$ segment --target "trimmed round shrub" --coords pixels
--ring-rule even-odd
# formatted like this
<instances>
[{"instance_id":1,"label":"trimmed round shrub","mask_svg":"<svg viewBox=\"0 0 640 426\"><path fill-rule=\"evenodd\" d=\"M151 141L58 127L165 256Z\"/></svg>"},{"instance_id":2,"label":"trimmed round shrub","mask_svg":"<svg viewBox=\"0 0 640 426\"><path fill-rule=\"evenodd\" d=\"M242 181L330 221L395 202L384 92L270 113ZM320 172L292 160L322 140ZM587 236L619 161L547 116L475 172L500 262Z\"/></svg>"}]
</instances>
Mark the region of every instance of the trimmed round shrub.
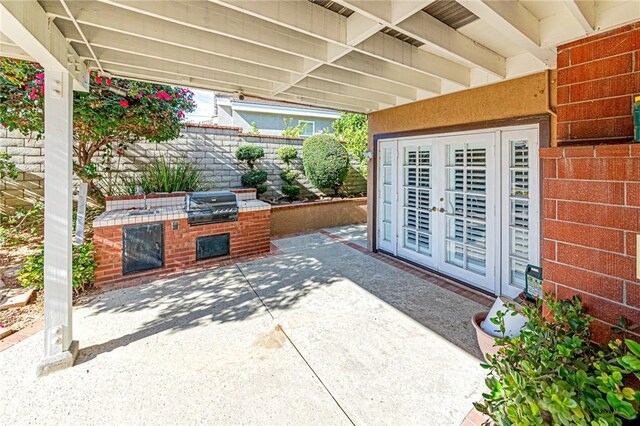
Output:
<instances>
[{"instance_id":1,"label":"trimmed round shrub","mask_svg":"<svg viewBox=\"0 0 640 426\"><path fill-rule=\"evenodd\" d=\"M239 147L236 151L236 158L240 161L246 161L251 170L253 169L256 161L264 156L264 152L263 148L255 145L248 144Z\"/></svg>"},{"instance_id":2,"label":"trimmed round shrub","mask_svg":"<svg viewBox=\"0 0 640 426\"><path fill-rule=\"evenodd\" d=\"M298 176L298 172L290 170L280 173L280 175L281 179L289 184L293 183L297 178Z\"/></svg>"},{"instance_id":3,"label":"trimmed round shrub","mask_svg":"<svg viewBox=\"0 0 640 426\"><path fill-rule=\"evenodd\" d=\"M278 149L278 156L284 163L288 165L290 161L296 158L298 153L296 148L292 146L283 146Z\"/></svg>"},{"instance_id":4,"label":"trimmed round shrub","mask_svg":"<svg viewBox=\"0 0 640 426\"><path fill-rule=\"evenodd\" d=\"M336 196L344 183L348 173L349 167L349 155L344 146L337 141L333 135L325 134L311 136L303 142L303 163L305 174L315 186L322 189L327 188L333 189Z\"/></svg>"},{"instance_id":5,"label":"trimmed round shrub","mask_svg":"<svg viewBox=\"0 0 640 426\"><path fill-rule=\"evenodd\" d=\"M282 189L283 194L287 197L289 201L293 201L300 193L300 187L297 185L284 185L283 184Z\"/></svg>"},{"instance_id":6,"label":"trimmed round shrub","mask_svg":"<svg viewBox=\"0 0 640 426\"><path fill-rule=\"evenodd\" d=\"M243 186L258 189L258 186L263 185L267 180L268 176L266 171L258 170L253 170L241 176L241 182ZM267 191L266 190L261 192Z\"/></svg>"}]
</instances>

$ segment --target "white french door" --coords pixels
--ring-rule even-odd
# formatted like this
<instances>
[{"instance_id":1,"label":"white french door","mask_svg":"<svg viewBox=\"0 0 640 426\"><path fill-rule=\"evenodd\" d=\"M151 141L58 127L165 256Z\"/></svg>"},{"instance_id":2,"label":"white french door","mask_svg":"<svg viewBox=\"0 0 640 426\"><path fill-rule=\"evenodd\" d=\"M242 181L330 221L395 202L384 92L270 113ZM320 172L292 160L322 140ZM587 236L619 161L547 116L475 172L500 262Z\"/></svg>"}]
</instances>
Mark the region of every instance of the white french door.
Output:
<instances>
[{"instance_id":1,"label":"white french door","mask_svg":"<svg viewBox=\"0 0 640 426\"><path fill-rule=\"evenodd\" d=\"M377 243L379 249L445 274L492 293L512 295L522 290L524 283L524 269L527 263L536 263L538 256L537 198L529 195L528 186L535 188L537 184L537 163L528 159L534 154L537 158L538 137L537 128L528 128L503 131L498 129L485 131L380 141L378 151L378 226Z\"/></svg>"}]
</instances>

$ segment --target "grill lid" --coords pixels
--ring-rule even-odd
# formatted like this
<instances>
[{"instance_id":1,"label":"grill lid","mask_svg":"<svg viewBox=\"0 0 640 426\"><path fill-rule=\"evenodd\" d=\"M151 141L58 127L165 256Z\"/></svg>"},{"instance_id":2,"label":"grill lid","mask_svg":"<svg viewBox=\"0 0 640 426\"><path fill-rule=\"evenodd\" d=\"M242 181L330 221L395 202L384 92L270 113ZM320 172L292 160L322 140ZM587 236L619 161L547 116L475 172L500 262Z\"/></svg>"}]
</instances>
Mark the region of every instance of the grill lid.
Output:
<instances>
[{"instance_id":1,"label":"grill lid","mask_svg":"<svg viewBox=\"0 0 640 426\"><path fill-rule=\"evenodd\" d=\"M226 206L233 205L237 207L237 198L235 193L228 191L210 191L208 192L195 192L187 195L185 201L186 206L185 207L187 212L207 210L214 210L219 208L222 206Z\"/></svg>"}]
</instances>

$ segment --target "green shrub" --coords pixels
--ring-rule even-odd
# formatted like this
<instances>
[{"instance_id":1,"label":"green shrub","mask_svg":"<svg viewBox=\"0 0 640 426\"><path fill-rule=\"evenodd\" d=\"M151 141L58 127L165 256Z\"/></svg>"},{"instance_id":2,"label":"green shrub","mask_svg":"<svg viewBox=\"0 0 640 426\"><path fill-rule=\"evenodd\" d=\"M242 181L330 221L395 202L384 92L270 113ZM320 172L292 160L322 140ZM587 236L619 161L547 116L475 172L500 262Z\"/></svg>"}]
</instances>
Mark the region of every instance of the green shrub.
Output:
<instances>
[{"instance_id":1,"label":"green shrub","mask_svg":"<svg viewBox=\"0 0 640 426\"><path fill-rule=\"evenodd\" d=\"M297 158L298 152L296 148L295 147L286 145L279 148L277 153L279 158L285 163L285 165L289 166L290 162L296 158Z\"/></svg>"},{"instance_id":2,"label":"green shrub","mask_svg":"<svg viewBox=\"0 0 640 426\"><path fill-rule=\"evenodd\" d=\"M182 191L191 192L199 190L203 187L203 180L201 171L190 161L175 161L167 162L164 157L158 157L152 162L143 167L137 180L145 193L160 192L175 192ZM133 182L125 180L125 190L130 191L134 187Z\"/></svg>"},{"instance_id":3,"label":"green shrub","mask_svg":"<svg viewBox=\"0 0 640 426\"><path fill-rule=\"evenodd\" d=\"M252 121L251 124L251 130L247 132L245 132L246 135L255 136L256 136L260 135L260 131L257 126L255 121Z\"/></svg>"},{"instance_id":4,"label":"green shrub","mask_svg":"<svg viewBox=\"0 0 640 426\"><path fill-rule=\"evenodd\" d=\"M245 161L251 170L253 170L255 165L256 161L264 156L264 152L263 148L255 145L248 144L239 147L236 151L236 158L240 161Z\"/></svg>"},{"instance_id":5,"label":"green shrub","mask_svg":"<svg viewBox=\"0 0 640 426\"><path fill-rule=\"evenodd\" d=\"M282 186L282 190L283 194L287 197L289 201L292 201L296 199L300 193L301 188L297 185L291 185L287 184Z\"/></svg>"},{"instance_id":6,"label":"green shrub","mask_svg":"<svg viewBox=\"0 0 640 426\"><path fill-rule=\"evenodd\" d=\"M295 171L289 170L281 173L280 174L281 179L286 182L286 183L291 184L296 180L299 175L299 173Z\"/></svg>"},{"instance_id":7,"label":"green shrub","mask_svg":"<svg viewBox=\"0 0 640 426\"><path fill-rule=\"evenodd\" d=\"M6 152L0 152L0 179L5 179L3 178L8 177L15 180L18 176L18 171L15 164L12 160L11 156Z\"/></svg>"},{"instance_id":8,"label":"green shrub","mask_svg":"<svg viewBox=\"0 0 640 426\"><path fill-rule=\"evenodd\" d=\"M571 301L557 301L548 296L546 300L553 322L544 318L541 305L524 307L522 312L529 320L519 336L496 340L500 348L496 356L488 356L488 363L481 366L490 370L486 383L490 392L483 394L484 401L473 404L479 411L486 414L499 425L622 425L624 420L637 419L640 392L624 384L631 374L640 371L640 345L631 341L626 341L631 353L624 356L621 340L611 341L607 347L601 347L591 342L589 327L593 318L586 314L580 300L576 297ZM496 322L504 331L504 317L499 317Z\"/></svg>"},{"instance_id":9,"label":"green shrub","mask_svg":"<svg viewBox=\"0 0 640 426\"><path fill-rule=\"evenodd\" d=\"M78 294L84 291L94 283L95 279L95 269L97 265L94 258L94 248L93 243L84 243L83 245L73 245L73 275L72 280L74 292ZM44 289L44 248L41 248L39 252L26 258L22 267L18 272L18 280L23 287L30 287L39 290Z\"/></svg>"},{"instance_id":10,"label":"green shrub","mask_svg":"<svg viewBox=\"0 0 640 426\"><path fill-rule=\"evenodd\" d=\"M292 126L293 118L285 119L287 118L283 119L285 128L283 129L282 136L286 138L299 138L302 134L304 130L308 125L308 123L301 123L299 122L296 126Z\"/></svg>"},{"instance_id":11,"label":"green shrub","mask_svg":"<svg viewBox=\"0 0 640 426\"><path fill-rule=\"evenodd\" d=\"M305 174L314 185L320 189L329 188L334 190L335 195L337 195L347 176L349 168L349 155L346 149L332 135L324 134L310 136L304 141L303 148L303 162Z\"/></svg>"},{"instance_id":12,"label":"green shrub","mask_svg":"<svg viewBox=\"0 0 640 426\"><path fill-rule=\"evenodd\" d=\"M267 186L263 184L267 181L268 175L266 171L258 170L253 170L241 176L241 181L242 185L246 187L255 188L258 195L259 195L267 191Z\"/></svg>"}]
</instances>

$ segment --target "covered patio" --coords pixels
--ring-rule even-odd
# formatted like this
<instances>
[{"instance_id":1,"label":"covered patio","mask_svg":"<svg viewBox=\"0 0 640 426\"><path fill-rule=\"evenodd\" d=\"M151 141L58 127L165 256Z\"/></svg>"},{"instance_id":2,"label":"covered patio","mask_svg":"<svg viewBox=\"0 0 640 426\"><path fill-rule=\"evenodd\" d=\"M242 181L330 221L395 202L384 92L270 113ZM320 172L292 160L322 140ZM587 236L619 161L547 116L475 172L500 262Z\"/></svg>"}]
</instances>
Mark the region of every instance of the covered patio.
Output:
<instances>
[{"instance_id":1,"label":"covered patio","mask_svg":"<svg viewBox=\"0 0 640 426\"><path fill-rule=\"evenodd\" d=\"M72 363L78 348L72 328L71 246L72 232L72 90L86 90L89 70L104 75L151 81L366 113L374 112L556 68L556 46L639 19L640 5L637 1L493 1L471 0L447 1L207 1L197 2L97 1L20 1L0 0L0 55L33 60L45 67L45 309L44 354L39 369L40 374ZM426 116L407 108L378 121L380 133L394 134L396 126L409 131L429 127L420 123ZM472 112L475 122L500 119L489 110L493 105L483 105L481 113ZM547 75L544 88L530 91L532 97L552 99ZM180 364L180 358L168 356L175 340L167 340L163 359ZM432 115L445 116L465 108L459 101L454 108ZM555 111L545 111L551 129L555 129ZM375 232L369 232L368 248L376 251ZM80 347L101 344L87 335ZM375 152L371 152L370 176L375 176ZM375 208L370 208L370 227L375 227ZM377 195L372 178L369 183L370 198ZM448 310L465 304L447 303ZM518 98L518 89L505 98ZM88 319L77 322L81 331ZM101 314L97 320L103 325L106 320ZM36 362L33 352L26 359ZM66 374L80 374L77 368Z\"/></svg>"},{"instance_id":2,"label":"covered patio","mask_svg":"<svg viewBox=\"0 0 640 426\"><path fill-rule=\"evenodd\" d=\"M150 284L107 292L83 304L74 311L75 336L83 342L75 367L38 379L33 375L33 366L39 359L42 332L0 353L0 394L21 396L4 399L0 415L5 423L53 423L99 419L99 423L330 424L460 424L483 388L484 371L478 365L479 354L469 318L491 301L479 293L458 295L449 284L432 275L418 275L408 266L372 255L362 248L367 228L358 225L274 241L280 252L260 260L159 281Z\"/></svg>"}]
</instances>

